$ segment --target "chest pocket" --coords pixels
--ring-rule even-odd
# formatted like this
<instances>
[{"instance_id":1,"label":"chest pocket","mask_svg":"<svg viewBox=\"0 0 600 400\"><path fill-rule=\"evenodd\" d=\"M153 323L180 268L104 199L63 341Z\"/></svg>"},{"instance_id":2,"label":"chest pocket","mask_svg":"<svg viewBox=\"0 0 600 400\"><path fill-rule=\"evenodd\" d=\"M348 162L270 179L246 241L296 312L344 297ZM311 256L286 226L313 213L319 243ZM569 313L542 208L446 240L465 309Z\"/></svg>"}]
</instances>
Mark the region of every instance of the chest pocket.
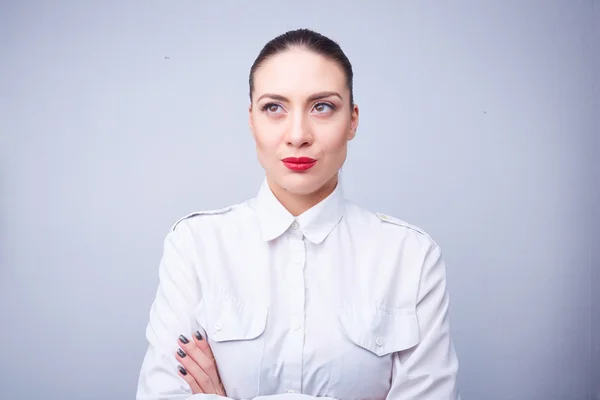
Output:
<instances>
[{"instance_id":1,"label":"chest pocket","mask_svg":"<svg viewBox=\"0 0 600 400\"><path fill-rule=\"evenodd\" d=\"M378 356L383 356L415 346L419 340L419 330L415 311L411 309L392 309L377 307L369 307L360 306L356 307L344 307L338 318L339 324L347 339L356 345Z\"/></svg>"},{"instance_id":2,"label":"chest pocket","mask_svg":"<svg viewBox=\"0 0 600 400\"><path fill-rule=\"evenodd\" d=\"M415 309L392 309L375 306L348 305L341 308L336 319L342 335L341 346L338 358L334 364L331 377L330 394L333 398L356 399L372 398L377 399L384 399L389 391L392 371L392 357L394 353L409 349L417 345L419 341L419 329Z\"/></svg>"},{"instance_id":3,"label":"chest pocket","mask_svg":"<svg viewBox=\"0 0 600 400\"><path fill-rule=\"evenodd\" d=\"M221 379L229 397L234 398L253 398L258 396L260 388L261 368L265 347L265 331L268 312L268 306L259 304L247 302L228 296L206 294L202 299L196 310L196 319L209 343L215 357ZM243 357L243 364L240 364L240 357Z\"/></svg>"},{"instance_id":4,"label":"chest pocket","mask_svg":"<svg viewBox=\"0 0 600 400\"><path fill-rule=\"evenodd\" d=\"M263 307L244 303L231 299L227 301L223 300L212 302L208 299L205 302L206 323L204 328L209 338L215 342L223 342L241 340L251 340L256 338L264 332L266 323L267 313L267 306Z\"/></svg>"}]
</instances>

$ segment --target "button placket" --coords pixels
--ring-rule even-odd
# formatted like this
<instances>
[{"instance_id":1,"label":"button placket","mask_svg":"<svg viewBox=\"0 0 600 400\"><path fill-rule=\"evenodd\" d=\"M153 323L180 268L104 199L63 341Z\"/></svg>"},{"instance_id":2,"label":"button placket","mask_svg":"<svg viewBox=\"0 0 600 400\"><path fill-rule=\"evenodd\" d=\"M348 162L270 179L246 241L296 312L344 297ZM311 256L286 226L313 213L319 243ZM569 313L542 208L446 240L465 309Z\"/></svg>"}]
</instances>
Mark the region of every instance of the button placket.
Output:
<instances>
[{"instance_id":1,"label":"button placket","mask_svg":"<svg viewBox=\"0 0 600 400\"><path fill-rule=\"evenodd\" d=\"M304 270L306 258L305 251L305 244L298 225L294 229L294 223L291 228L300 234L290 238L290 245L291 255L286 273L287 277L288 301L290 317L289 334L286 341L286 357L285 382L291 393L300 393L302 389L302 377L303 355L304 332L303 325L305 309L305 293Z\"/></svg>"}]
</instances>

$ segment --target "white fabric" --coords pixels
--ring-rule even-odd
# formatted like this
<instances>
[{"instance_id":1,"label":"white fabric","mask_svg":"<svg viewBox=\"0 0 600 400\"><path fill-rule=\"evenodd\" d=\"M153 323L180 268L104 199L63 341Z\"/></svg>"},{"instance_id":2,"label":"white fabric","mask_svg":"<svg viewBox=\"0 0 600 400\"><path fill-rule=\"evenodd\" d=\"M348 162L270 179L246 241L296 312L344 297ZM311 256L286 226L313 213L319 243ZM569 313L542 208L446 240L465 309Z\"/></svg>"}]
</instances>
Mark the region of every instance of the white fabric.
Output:
<instances>
[{"instance_id":1,"label":"white fabric","mask_svg":"<svg viewBox=\"0 0 600 400\"><path fill-rule=\"evenodd\" d=\"M197 329L209 340L228 397L234 399L297 400L324 397L341 400L378 399L459 399L457 384L458 362L449 332L448 305L445 265L438 245L423 231L395 218L370 212L345 199L340 185L326 199L296 218L279 203L265 181L256 198L221 210L195 213L179 221L166 236L159 272L160 283L151 311L146 333L149 345L140 373L136 399L222 399L214 395L192 395L188 385L177 373L177 337L182 334L190 338Z\"/></svg>"}]
</instances>

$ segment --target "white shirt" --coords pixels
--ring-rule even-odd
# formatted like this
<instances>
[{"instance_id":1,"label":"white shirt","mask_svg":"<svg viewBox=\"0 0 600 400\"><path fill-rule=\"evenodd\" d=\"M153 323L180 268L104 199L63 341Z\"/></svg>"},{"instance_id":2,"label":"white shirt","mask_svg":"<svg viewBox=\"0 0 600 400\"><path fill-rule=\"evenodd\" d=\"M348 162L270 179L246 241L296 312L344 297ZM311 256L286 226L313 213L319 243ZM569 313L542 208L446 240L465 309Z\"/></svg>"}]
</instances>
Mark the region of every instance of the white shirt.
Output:
<instances>
[{"instance_id":1,"label":"white shirt","mask_svg":"<svg viewBox=\"0 0 600 400\"><path fill-rule=\"evenodd\" d=\"M278 202L265 180L256 198L221 210L192 213L177 222L166 237L159 272L159 287L151 309L146 334L149 345L140 373L136 399L185 399L202 400L222 398L215 395L192 394L189 386L177 373L177 337L183 333L188 339L197 329L207 338L214 354L223 384L229 398L285 400L325 397L341 400L378 399L459 399L457 384L458 361L450 335L445 265L439 247L425 232L398 219L368 211L345 199L340 185L325 199L296 218Z\"/></svg>"}]
</instances>

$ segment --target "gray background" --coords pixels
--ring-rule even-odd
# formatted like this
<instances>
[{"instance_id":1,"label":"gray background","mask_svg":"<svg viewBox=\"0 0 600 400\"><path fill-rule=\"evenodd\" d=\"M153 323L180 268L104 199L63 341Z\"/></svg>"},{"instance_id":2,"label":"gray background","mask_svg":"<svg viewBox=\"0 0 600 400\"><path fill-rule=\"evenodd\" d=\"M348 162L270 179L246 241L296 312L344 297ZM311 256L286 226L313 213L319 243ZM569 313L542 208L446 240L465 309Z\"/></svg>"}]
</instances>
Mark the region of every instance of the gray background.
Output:
<instances>
[{"instance_id":1,"label":"gray background","mask_svg":"<svg viewBox=\"0 0 600 400\"><path fill-rule=\"evenodd\" d=\"M193 210L222 207L255 195L262 177L247 124L247 73L264 42L286 30L301 27L316 29L340 42L355 67L356 100L361 108L361 123L342 176L348 197L368 208L394 215L426 229L445 250L452 303L452 329L461 364L460 383L463 399L600 399L600 316L599 233L600 174L595 157L599 149L598 94L591 85L600 79L599 1L553 1L364 2L204 1L1 1L0 12L0 399L133 399L145 346L144 330L156 284L163 237L176 219Z\"/></svg>"}]
</instances>

